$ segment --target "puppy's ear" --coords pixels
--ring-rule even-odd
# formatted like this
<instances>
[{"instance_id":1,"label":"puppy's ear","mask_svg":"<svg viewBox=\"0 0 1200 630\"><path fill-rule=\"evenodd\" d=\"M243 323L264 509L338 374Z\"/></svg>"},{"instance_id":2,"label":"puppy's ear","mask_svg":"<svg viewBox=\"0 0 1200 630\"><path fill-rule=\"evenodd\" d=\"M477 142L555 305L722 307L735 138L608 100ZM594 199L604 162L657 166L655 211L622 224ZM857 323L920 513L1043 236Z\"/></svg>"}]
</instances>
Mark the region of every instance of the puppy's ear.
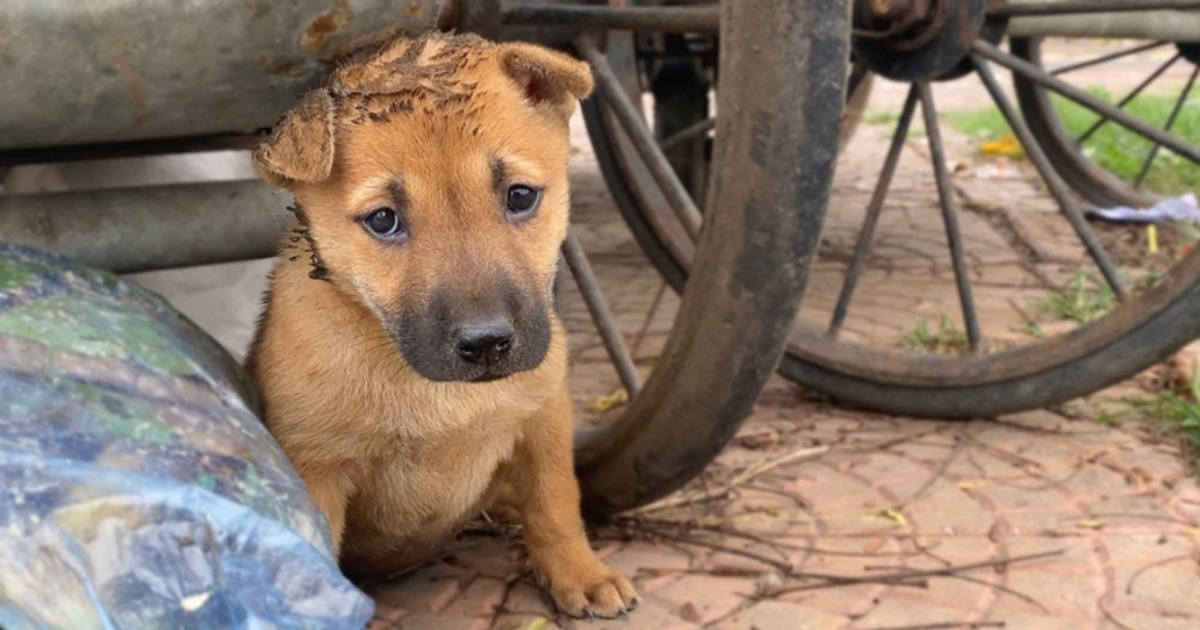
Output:
<instances>
[{"instance_id":1,"label":"puppy's ear","mask_svg":"<svg viewBox=\"0 0 1200 630\"><path fill-rule=\"evenodd\" d=\"M575 101L587 98L593 89L593 77L588 65L565 54L541 46L523 43L506 43L499 47L498 58L503 71L520 86L529 100L536 105L549 105L568 118L574 110Z\"/></svg>"},{"instance_id":2,"label":"puppy's ear","mask_svg":"<svg viewBox=\"0 0 1200 630\"><path fill-rule=\"evenodd\" d=\"M331 174L334 155L334 105L331 95L325 90L312 90L303 96L301 100L278 121L267 139L263 141L253 154L253 163L260 176L270 185L281 188L288 187L295 182L314 183L322 181Z\"/></svg>"}]
</instances>

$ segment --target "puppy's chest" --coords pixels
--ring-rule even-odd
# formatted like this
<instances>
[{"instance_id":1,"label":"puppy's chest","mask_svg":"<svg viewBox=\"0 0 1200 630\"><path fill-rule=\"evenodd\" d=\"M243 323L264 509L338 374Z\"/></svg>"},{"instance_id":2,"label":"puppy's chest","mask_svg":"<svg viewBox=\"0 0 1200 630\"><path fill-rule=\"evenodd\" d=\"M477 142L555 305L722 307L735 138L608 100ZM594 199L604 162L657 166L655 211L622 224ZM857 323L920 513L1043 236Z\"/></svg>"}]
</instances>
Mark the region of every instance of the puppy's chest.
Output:
<instances>
[{"instance_id":1,"label":"puppy's chest","mask_svg":"<svg viewBox=\"0 0 1200 630\"><path fill-rule=\"evenodd\" d=\"M436 543L437 539L452 535L467 519L475 515L501 464L512 459L517 437L515 431L482 432L465 430L432 440L418 442L398 440L394 450L385 460L378 462L372 481L360 490L355 511L363 517L365 530L377 530L371 534L389 538L393 543L405 541Z\"/></svg>"}]
</instances>

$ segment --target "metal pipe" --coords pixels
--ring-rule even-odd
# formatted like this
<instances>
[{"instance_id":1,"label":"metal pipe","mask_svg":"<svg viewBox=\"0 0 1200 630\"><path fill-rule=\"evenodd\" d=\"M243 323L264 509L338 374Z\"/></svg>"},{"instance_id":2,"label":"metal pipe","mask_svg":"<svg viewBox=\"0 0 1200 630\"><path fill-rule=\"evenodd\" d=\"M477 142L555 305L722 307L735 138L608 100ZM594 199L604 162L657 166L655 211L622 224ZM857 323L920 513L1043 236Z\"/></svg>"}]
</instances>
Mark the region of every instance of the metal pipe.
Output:
<instances>
[{"instance_id":1,"label":"metal pipe","mask_svg":"<svg viewBox=\"0 0 1200 630\"><path fill-rule=\"evenodd\" d=\"M87 264L119 272L131 272L272 257L278 241L293 219L285 210L291 198L257 181L173 185L34 195L0 196L0 240L23 244L72 256Z\"/></svg>"},{"instance_id":2,"label":"metal pipe","mask_svg":"<svg viewBox=\"0 0 1200 630\"><path fill-rule=\"evenodd\" d=\"M307 86L324 75L333 59L387 28L405 32L429 30L452 13L453 0L210 0L4 0L0 8L0 150L254 132L270 126Z\"/></svg>"},{"instance_id":3,"label":"metal pipe","mask_svg":"<svg viewBox=\"0 0 1200 630\"><path fill-rule=\"evenodd\" d=\"M1101 12L1134 12L1175 9L1180 10L1200 9L1200 0L1144 0L1140 1L1122 0L1000 0L993 0L987 4L986 14L990 17L1046 16L1073 14L1087 14Z\"/></svg>"},{"instance_id":4,"label":"metal pipe","mask_svg":"<svg viewBox=\"0 0 1200 630\"><path fill-rule=\"evenodd\" d=\"M630 7L533 5L518 3L503 3L499 17L502 24L533 24L549 27L571 26L582 30L605 29L678 33L717 33L719 29L719 6L691 7Z\"/></svg>"},{"instance_id":5,"label":"metal pipe","mask_svg":"<svg viewBox=\"0 0 1200 630\"><path fill-rule=\"evenodd\" d=\"M1146 11L1139 13L1124 13L1114 12L1071 15L1014 17L1009 22L1006 33L1014 37L1044 37L1142 39L1178 42L1200 42L1200 13L1177 11Z\"/></svg>"},{"instance_id":6,"label":"metal pipe","mask_svg":"<svg viewBox=\"0 0 1200 630\"><path fill-rule=\"evenodd\" d=\"M588 37L582 37L577 43L580 52L592 67L595 76L597 90L620 122L627 135L640 155L690 237L695 239L700 232L702 215L688 192L675 173L665 155L642 118L641 114L622 88L621 83L603 56Z\"/></svg>"}]
</instances>

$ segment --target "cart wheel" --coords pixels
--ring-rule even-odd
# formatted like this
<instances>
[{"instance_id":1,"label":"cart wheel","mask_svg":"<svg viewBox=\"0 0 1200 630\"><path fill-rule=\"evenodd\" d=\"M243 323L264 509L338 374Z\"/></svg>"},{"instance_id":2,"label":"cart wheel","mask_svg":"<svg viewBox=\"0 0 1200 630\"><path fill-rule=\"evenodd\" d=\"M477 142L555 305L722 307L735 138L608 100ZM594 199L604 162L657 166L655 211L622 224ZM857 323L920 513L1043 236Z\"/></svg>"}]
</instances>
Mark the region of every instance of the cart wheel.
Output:
<instances>
[{"instance_id":1,"label":"cart wheel","mask_svg":"<svg viewBox=\"0 0 1200 630\"><path fill-rule=\"evenodd\" d=\"M1019 73L1013 79L1021 111L1049 159L1064 180L1089 201L1101 207L1124 205L1146 208L1162 198L1195 191L1200 182L1200 166L1184 160L1136 131L1116 124L1064 100ZM1122 40L1110 43L1105 39L1094 58L1048 68L1048 73L1083 88L1150 125L1173 131L1192 146L1200 145L1200 126L1177 125L1179 114L1200 91L1193 90L1200 67L1200 44L1164 41ZM1105 89L1106 78L1135 57L1153 60L1130 89ZM1044 37L1011 38L1011 53L1045 70L1048 66L1042 55ZM1104 149L1119 145L1120 153Z\"/></svg>"},{"instance_id":2,"label":"cart wheel","mask_svg":"<svg viewBox=\"0 0 1200 630\"><path fill-rule=\"evenodd\" d=\"M1200 150L1176 135L1156 129L1083 91L1074 88L1038 66L996 48L1009 18L1033 11L1095 13L1087 4L1004 3L971 0L955 3L928 3L935 15L855 16L855 51L875 73L911 86L859 230L844 260L819 260L814 264L839 276L841 288L824 315L827 326L807 317L796 323L780 371L787 377L849 403L889 412L944 418L986 417L1056 404L1095 391L1159 362L1200 333L1200 252L1194 250L1163 271L1161 279L1133 287L1087 221L1030 130L1002 90L992 70L993 63L1109 118L1116 124L1130 126L1193 163L1200 163ZM994 346L981 328L968 266L969 245L962 237L932 91L932 81L964 80L978 76L1003 114L1086 252L1090 269L1078 269L1098 294L1111 296L1113 306L1085 324L1047 336L1026 335ZM943 245L953 268L961 329L956 330L958 348L948 355L847 339L844 329L856 287L865 270L880 271L870 249L913 119L922 111L945 234ZM679 290L686 285L690 266L704 262L705 253L695 253L687 231L670 212L664 195L605 107L595 103L584 109L600 163L627 220L652 260L659 261L664 277ZM1150 10L1179 3L1147 1L1139 6ZM922 3L889 3L908 8ZM910 30L892 27L908 23Z\"/></svg>"},{"instance_id":3,"label":"cart wheel","mask_svg":"<svg viewBox=\"0 0 1200 630\"><path fill-rule=\"evenodd\" d=\"M701 255L658 362L644 383L639 383L634 364L577 239L572 234L563 246L565 259L630 400L615 419L581 430L576 437L576 463L587 512L599 516L629 509L669 494L695 476L717 455L749 412L782 355L807 277L807 260L813 256L833 174L838 136L826 123L840 111L849 38L849 11L847 2L796 3L789 0L763 0L753 3L727 1L708 14L726 49L719 63L732 89L720 95L721 110L742 112L717 124L711 206L705 219L710 227L695 243ZM593 66L597 93L627 113L625 131L646 142L663 185L676 192L677 210L696 228L701 216L663 154L653 143L653 134L627 99L614 65L613 49L620 49L622 38L615 33L602 41L586 35L575 41L576 51ZM596 14L649 29L642 16L667 15L630 7L566 7L566 17ZM536 22L541 7L521 7L521 21ZM563 7L545 7L552 14Z\"/></svg>"}]
</instances>

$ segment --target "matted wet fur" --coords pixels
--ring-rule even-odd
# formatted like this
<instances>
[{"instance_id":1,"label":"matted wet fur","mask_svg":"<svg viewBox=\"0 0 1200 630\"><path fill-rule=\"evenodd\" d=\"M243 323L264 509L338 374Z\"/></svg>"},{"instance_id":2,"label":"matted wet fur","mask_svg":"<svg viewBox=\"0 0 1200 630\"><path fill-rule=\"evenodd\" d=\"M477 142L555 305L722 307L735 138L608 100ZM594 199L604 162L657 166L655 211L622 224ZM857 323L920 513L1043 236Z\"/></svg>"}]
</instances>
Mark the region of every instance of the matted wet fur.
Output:
<instances>
[{"instance_id":1,"label":"matted wet fur","mask_svg":"<svg viewBox=\"0 0 1200 630\"><path fill-rule=\"evenodd\" d=\"M570 615L616 616L638 601L630 582L596 559L585 537L573 469L571 404L566 384L566 336L552 308L552 285L568 222L568 118L593 86L587 65L563 54L528 44L494 44L472 36L433 35L398 40L355 54L283 116L253 158L263 179L295 194L298 227L283 242L248 365L263 395L267 425L297 468L330 525L343 569L353 577L392 572L431 557L471 518L497 500L520 512L529 557L558 607Z\"/></svg>"}]
</instances>

